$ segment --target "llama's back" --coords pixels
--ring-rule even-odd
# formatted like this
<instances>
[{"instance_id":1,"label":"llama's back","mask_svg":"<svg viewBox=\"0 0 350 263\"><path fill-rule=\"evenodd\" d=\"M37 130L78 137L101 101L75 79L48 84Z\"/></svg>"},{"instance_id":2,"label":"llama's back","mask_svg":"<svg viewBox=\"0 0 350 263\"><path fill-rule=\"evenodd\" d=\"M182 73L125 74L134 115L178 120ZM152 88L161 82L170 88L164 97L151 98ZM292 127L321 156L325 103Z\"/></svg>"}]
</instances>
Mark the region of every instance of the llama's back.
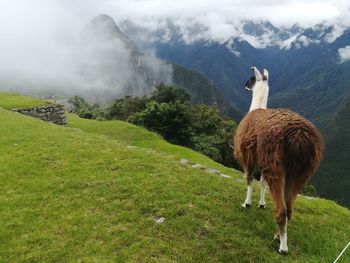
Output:
<instances>
[{"instance_id":1,"label":"llama's back","mask_svg":"<svg viewBox=\"0 0 350 263\"><path fill-rule=\"evenodd\" d=\"M237 159L242 162L255 162L263 174L273 176L282 165L288 176L297 176L303 174L311 175L318 166L321 161L323 144L321 136L316 127L309 121L297 114L287 109L258 109L247 114L240 124L235 138Z\"/></svg>"},{"instance_id":2,"label":"llama's back","mask_svg":"<svg viewBox=\"0 0 350 263\"><path fill-rule=\"evenodd\" d=\"M277 160L283 164L287 177L290 176L296 177L301 176L306 180L308 180L320 163L322 157L323 145L323 140L317 128L309 121L299 115L298 114L286 109L267 109L261 114L262 120L258 128L264 131L259 139L258 148L265 151L269 149L273 159L271 161L271 156L266 160L258 160L262 162L261 166L270 166L266 161L274 163Z\"/></svg>"}]
</instances>

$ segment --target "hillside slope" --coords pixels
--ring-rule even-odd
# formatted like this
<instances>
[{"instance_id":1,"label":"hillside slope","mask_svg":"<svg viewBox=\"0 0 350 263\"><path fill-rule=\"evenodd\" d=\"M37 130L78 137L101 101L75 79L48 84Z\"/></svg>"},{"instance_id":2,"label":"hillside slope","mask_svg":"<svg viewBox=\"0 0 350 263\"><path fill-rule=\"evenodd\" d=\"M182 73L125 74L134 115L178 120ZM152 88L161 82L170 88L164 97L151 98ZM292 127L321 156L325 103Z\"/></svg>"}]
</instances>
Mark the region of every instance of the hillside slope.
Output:
<instances>
[{"instance_id":1,"label":"hillside slope","mask_svg":"<svg viewBox=\"0 0 350 263\"><path fill-rule=\"evenodd\" d=\"M276 251L278 244L271 240L275 229L273 205L268 197L268 208L262 211L257 209L243 210L240 205L245 192L245 185L239 172L226 168L195 152L165 143L160 137L130 124L116 121L106 122L83 120L75 116L69 118L71 128L57 126L14 113L0 108L0 182L1 186L0 199L0 262L60 262L64 261L81 262L238 262L280 262L282 258ZM308 199L301 196L297 200L294 220L290 223L289 236L290 255L283 258L283 262L332 262L348 240L350 211L330 201L319 199ZM179 162L179 156L220 170L231 177L225 178ZM166 220L159 225L155 221L163 216ZM348 252L341 260L346 263L350 258Z\"/></svg>"},{"instance_id":2,"label":"hillside slope","mask_svg":"<svg viewBox=\"0 0 350 263\"><path fill-rule=\"evenodd\" d=\"M222 115L231 117L237 121L241 120L244 114L237 108L233 106L226 100L218 89L213 85L212 81L207 78L203 75L198 72L173 63L171 63L173 70L173 78L172 82L176 85L186 90L191 96L191 102L195 104L203 104L215 106L219 108Z\"/></svg>"},{"instance_id":3,"label":"hillside slope","mask_svg":"<svg viewBox=\"0 0 350 263\"><path fill-rule=\"evenodd\" d=\"M313 180L313 182L317 188L317 192L321 195L331 199L336 200L340 203L350 208L350 196L349 192L350 186L350 179L348 174L350 170L350 142L348 137L350 133L350 93L342 103L339 110L330 123L324 131L326 144L325 151L324 160L317 175Z\"/></svg>"}]
</instances>

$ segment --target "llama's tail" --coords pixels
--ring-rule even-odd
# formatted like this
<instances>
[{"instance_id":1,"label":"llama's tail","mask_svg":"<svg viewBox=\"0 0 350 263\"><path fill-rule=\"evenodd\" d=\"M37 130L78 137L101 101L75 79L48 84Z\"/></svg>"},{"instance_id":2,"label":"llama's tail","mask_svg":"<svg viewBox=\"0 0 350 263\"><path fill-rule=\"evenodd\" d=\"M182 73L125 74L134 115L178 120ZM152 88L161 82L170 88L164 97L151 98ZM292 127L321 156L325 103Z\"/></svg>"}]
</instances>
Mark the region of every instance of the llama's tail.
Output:
<instances>
[{"instance_id":1,"label":"llama's tail","mask_svg":"<svg viewBox=\"0 0 350 263\"><path fill-rule=\"evenodd\" d=\"M323 146L323 141L321 136L316 127L310 123L301 122L299 128L291 130L286 133L284 144L284 162L286 170L285 187L284 191L286 204L288 210L288 218L292 217L291 216L293 200L310 178L318 167L322 158Z\"/></svg>"},{"instance_id":2,"label":"llama's tail","mask_svg":"<svg viewBox=\"0 0 350 263\"><path fill-rule=\"evenodd\" d=\"M321 136L317 129L314 125L309 122L300 122L298 127L290 130L286 133L284 144L284 157L283 155L287 174L287 177L304 177L307 175L310 177L318 167L322 158L323 146L323 141ZM306 178L306 182L307 180L310 178Z\"/></svg>"}]
</instances>

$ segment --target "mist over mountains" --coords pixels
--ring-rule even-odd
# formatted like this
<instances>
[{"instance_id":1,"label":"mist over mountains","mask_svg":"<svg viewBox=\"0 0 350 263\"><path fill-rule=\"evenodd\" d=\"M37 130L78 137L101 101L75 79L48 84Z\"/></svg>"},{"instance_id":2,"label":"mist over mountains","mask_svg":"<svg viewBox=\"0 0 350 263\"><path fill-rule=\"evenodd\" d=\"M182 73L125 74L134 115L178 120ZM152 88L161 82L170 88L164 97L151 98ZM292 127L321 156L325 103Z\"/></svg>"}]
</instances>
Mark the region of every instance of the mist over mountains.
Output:
<instances>
[{"instance_id":1,"label":"mist over mountains","mask_svg":"<svg viewBox=\"0 0 350 263\"><path fill-rule=\"evenodd\" d=\"M344 28L337 25L318 24L312 27L304 28L296 24L289 28L277 28L269 22L263 22L241 21L232 34L226 41L217 41L202 39L188 41L187 36L182 34L183 30L168 20L168 29L157 30L153 32L141 29L135 26L129 21L123 24L124 31L145 48L149 47L155 48L157 56L197 70L213 80L215 84L230 102L244 112L248 111L250 96L243 88L244 82L251 76L250 67L254 65L261 68L266 67L270 72L270 97L269 106L274 107L288 107L315 121L320 126L326 125L336 111L344 96L349 90L350 82L345 73L350 68L348 51L350 47L350 32L348 28ZM195 36L195 32L201 28L197 27L191 35ZM146 38L144 34L150 34Z\"/></svg>"},{"instance_id":2,"label":"mist over mountains","mask_svg":"<svg viewBox=\"0 0 350 263\"><path fill-rule=\"evenodd\" d=\"M151 88L160 83L170 83L172 79L172 67L164 62L156 58L151 54L146 54L139 52L132 42L120 30L110 16L100 15L79 30L70 32L70 36L64 40L56 42L54 46L44 50L36 50L32 54L24 47L26 53L22 60L6 66L2 64L0 80L1 86L31 94L70 96L75 95L83 96L93 102L104 102L118 96L128 94L134 96L140 96L146 94Z\"/></svg>"}]
</instances>

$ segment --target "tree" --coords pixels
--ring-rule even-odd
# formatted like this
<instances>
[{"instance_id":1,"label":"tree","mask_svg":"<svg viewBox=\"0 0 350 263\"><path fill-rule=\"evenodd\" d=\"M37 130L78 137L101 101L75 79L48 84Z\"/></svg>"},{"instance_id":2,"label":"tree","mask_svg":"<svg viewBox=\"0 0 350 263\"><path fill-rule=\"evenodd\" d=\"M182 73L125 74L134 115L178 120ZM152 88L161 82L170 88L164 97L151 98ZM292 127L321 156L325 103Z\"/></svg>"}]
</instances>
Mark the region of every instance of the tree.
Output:
<instances>
[{"instance_id":1,"label":"tree","mask_svg":"<svg viewBox=\"0 0 350 263\"><path fill-rule=\"evenodd\" d=\"M166 85L162 84L161 84L157 86L156 86L155 90L152 94L150 98L150 99L155 101L159 103L167 103L174 102L178 101L182 103L186 103L190 100L190 96L184 89L173 86Z\"/></svg>"},{"instance_id":2,"label":"tree","mask_svg":"<svg viewBox=\"0 0 350 263\"><path fill-rule=\"evenodd\" d=\"M233 157L233 147L234 149L233 141L234 135L236 131L237 127L237 126L236 122L231 119L226 119L222 128L221 129L221 135L223 138L223 143L220 148L222 159L222 164L231 167L238 169L240 169L240 165L237 162Z\"/></svg>"},{"instance_id":3,"label":"tree","mask_svg":"<svg viewBox=\"0 0 350 263\"><path fill-rule=\"evenodd\" d=\"M103 112L98 104L92 104L92 105L85 101L82 97L76 96L69 98L68 101L72 105L72 109L69 111L75 113L80 116L78 117L89 119L95 119L101 117L103 117Z\"/></svg>"},{"instance_id":4,"label":"tree","mask_svg":"<svg viewBox=\"0 0 350 263\"><path fill-rule=\"evenodd\" d=\"M168 103L159 103L155 101L150 101L147 105L146 109L144 111L133 114L128 120L128 121L137 125L141 125L147 128L160 134L167 140L173 143L182 145L186 146L189 145L191 134L191 122L189 106L179 101L172 102Z\"/></svg>"},{"instance_id":5,"label":"tree","mask_svg":"<svg viewBox=\"0 0 350 263\"><path fill-rule=\"evenodd\" d=\"M106 115L107 119L113 119L126 120L134 113L143 111L146 107L147 103L150 99L146 97L134 97L126 96L124 97L115 99L113 103L107 110L107 111Z\"/></svg>"},{"instance_id":6,"label":"tree","mask_svg":"<svg viewBox=\"0 0 350 263\"><path fill-rule=\"evenodd\" d=\"M238 166L233 157L233 137L236 127L236 123L229 119L225 119L221 116L218 108L211 106L199 104L192 107L191 112L191 122L193 133L191 140L191 148L204 154L216 161L222 163L227 166L234 167L238 167Z\"/></svg>"},{"instance_id":7,"label":"tree","mask_svg":"<svg viewBox=\"0 0 350 263\"><path fill-rule=\"evenodd\" d=\"M223 126L224 121L222 117L220 115L219 109L215 107L202 104L197 104L199 105L194 105L191 109L191 119L192 127L195 133L197 134L201 134L203 133L212 135L217 133L219 129Z\"/></svg>"}]
</instances>

